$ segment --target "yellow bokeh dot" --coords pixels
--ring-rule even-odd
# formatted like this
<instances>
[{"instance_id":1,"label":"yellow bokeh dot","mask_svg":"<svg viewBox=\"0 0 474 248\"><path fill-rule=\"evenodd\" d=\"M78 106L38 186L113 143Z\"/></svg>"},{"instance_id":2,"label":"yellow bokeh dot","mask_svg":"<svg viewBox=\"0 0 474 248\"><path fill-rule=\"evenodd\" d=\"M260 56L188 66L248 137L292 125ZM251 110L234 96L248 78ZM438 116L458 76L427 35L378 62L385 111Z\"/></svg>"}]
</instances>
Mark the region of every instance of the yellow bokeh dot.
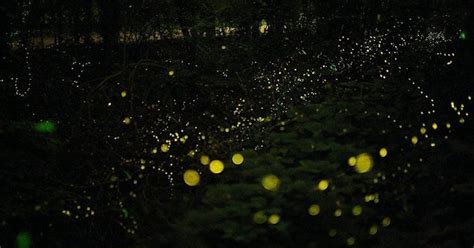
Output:
<instances>
[{"instance_id":1,"label":"yellow bokeh dot","mask_svg":"<svg viewBox=\"0 0 474 248\"><path fill-rule=\"evenodd\" d=\"M194 186L198 185L200 181L200 177L197 171L193 170L186 170L183 175L184 182L189 186Z\"/></svg>"},{"instance_id":2,"label":"yellow bokeh dot","mask_svg":"<svg viewBox=\"0 0 474 248\"><path fill-rule=\"evenodd\" d=\"M450 123L446 123L446 128L449 129L451 128L451 124Z\"/></svg>"},{"instance_id":3,"label":"yellow bokeh dot","mask_svg":"<svg viewBox=\"0 0 474 248\"><path fill-rule=\"evenodd\" d=\"M318 189L322 191L326 190L328 188L329 184L328 180L323 180L325 179L321 180L320 180L317 186Z\"/></svg>"},{"instance_id":4,"label":"yellow bokeh dot","mask_svg":"<svg viewBox=\"0 0 474 248\"><path fill-rule=\"evenodd\" d=\"M348 161L348 165L351 166L355 166L357 162L357 161L356 157L353 156L349 158Z\"/></svg>"},{"instance_id":5,"label":"yellow bokeh dot","mask_svg":"<svg viewBox=\"0 0 474 248\"><path fill-rule=\"evenodd\" d=\"M433 122L432 127L434 130L438 129L438 127L437 123L434 123Z\"/></svg>"},{"instance_id":6,"label":"yellow bokeh dot","mask_svg":"<svg viewBox=\"0 0 474 248\"><path fill-rule=\"evenodd\" d=\"M357 206L354 206L352 210L352 214L355 216L357 216L361 215L362 211L362 207L359 205L355 205Z\"/></svg>"},{"instance_id":7,"label":"yellow bokeh dot","mask_svg":"<svg viewBox=\"0 0 474 248\"><path fill-rule=\"evenodd\" d=\"M375 200L376 196L373 194L368 194L370 195L366 195L364 198L366 202L369 202Z\"/></svg>"},{"instance_id":8,"label":"yellow bokeh dot","mask_svg":"<svg viewBox=\"0 0 474 248\"><path fill-rule=\"evenodd\" d=\"M417 136L413 136L411 139L411 143L414 145L416 145L418 143L418 139Z\"/></svg>"},{"instance_id":9,"label":"yellow bokeh dot","mask_svg":"<svg viewBox=\"0 0 474 248\"><path fill-rule=\"evenodd\" d=\"M217 174L221 174L224 169L224 163L222 161L218 160L212 160L214 161L210 162L209 168L212 173Z\"/></svg>"},{"instance_id":10,"label":"yellow bokeh dot","mask_svg":"<svg viewBox=\"0 0 474 248\"><path fill-rule=\"evenodd\" d=\"M242 154L238 153L234 154L232 157L232 161L235 165L239 165L243 163L244 162L244 158Z\"/></svg>"},{"instance_id":11,"label":"yellow bokeh dot","mask_svg":"<svg viewBox=\"0 0 474 248\"><path fill-rule=\"evenodd\" d=\"M376 225L372 225L369 229L369 234L371 235L375 235L378 231L378 226Z\"/></svg>"},{"instance_id":12,"label":"yellow bokeh dot","mask_svg":"<svg viewBox=\"0 0 474 248\"><path fill-rule=\"evenodd\" d=\"M280 216L277 214L273 214L269 216L268 221L269 224L274 224L272 225L279 223L280 219Z\"/></svg>"},{"instance_id":13,"label":"yellow bokeh dot","mask_svg":"<svg viewBox=\"0 0 474 248\"><path fill-rule=\"evenodd\" d=\"M175 71L173 70L169 70L168 73L169 76L173 76L175 73Z\"/></svg>"},{"instance_id":14,"label":"yellow bokeh dot","mask_svg":"<svg viewBox=\"0 0 474 248\"><path fill-rule=\"evenodd\" d=\"M336 217L340 217L342 214L342 210L340 209L336 209L334 213L335 218Z\"/></svg>"},{"instance_id":15,"label":"yellow bokeh dot","mask_svg":"<svg viewBox=\"0 0 474 248\"><path fill-rule=\"evenodd\" d=\"M347 245L350 246L354 245L355 243L355 238L353 237L349 237L346 241Z\"/></svg>"},{"instance_id":16,"label":"yellow bokeh dot","mask_svg":"<svg viewBox=\"0 0 474 248\"><path fill-rule=\"evenodd\" d=\"M387 156L388 152L389 151L385 148L381 148L379 151L380 158L381 157L383 158Z\"/></svg>"},{"instance_id":17,"label":"yellow bokeh dot","mask_svg":"<svg viewBox=\"0 0 474 248\"><path fill-rule=\"evenodd\" d=\"M373 165L373 160L371 156L367 153L361 153L363 154L359 154L356 159L357 160L356 164L355 169L358 173L366 173L370 171L372 169Z\"/></svg>"},{"instance_id":18,"label":"yellow bokeh dot","mask_svg":"<svg viewBox=\"0 0 474 248\"><path fill-rule=\"evenodd\" d=\"M261 183L264 188L270 191L276 191L278 188L280 184L280 181L278 177L272 174L270 174L263 177Z\"/></svg>"},{"instance_id":19,"label":"yellow bokeh dot","mask_svg":"<svg viewBox=\"0 0 474 248\"><path fill-rule=\"evenodd\" d=\"M160 148L162 152L166 153L167 152L169 151L169 145L167 144L162 144Z\"/></svg>"},{"instance_id":20,"label":"yellow bokeh dot","mask_svg":"<svg viewBox=\"0 0 474 248\"><path fill-rule=\"evenodd\" d=\"M315 204L311 205L308 209L308 211L309 215L314 216L318 215L320 212L320 206L318 204Z\"/></svg>"},{"instance_id":21,"label":"yellow bokeh dot","mask_svg":"<svg viewBox=\"0 0 474 248\"><path fill-rule=\"evenodd\" d=\"M420 132L423 136L427 131L427 129L425 127L421 127L423 128L420 128Z\"/></svg>"},{"instance_id":22,"label":"yellow bokeh dot","mask_svg":"<svg viewBox=\"0 0 474 248\"><path fill-rule=\"evenodd\" d=\"M268 28L267 22L264 18L260 23L259 30L261 34L266 33L266 32Z\"/></svg>"},{"instance_id":23,"label":"yellow bokeh dot","mask_svg":"<svg viewBox=\"0 0 474 248\"><path fill-rule=\"evenodd\" d=\"M391 222L391 219L389 217L385 217L382 221L382 225L385 227L389 226Z\"/></svg>"},{"instance_id":24,"label":"yellow bokeh dot","mask_svg":"<svg viewBox=\"0 0 474 248\"><path fill-rule=\"evenodd\" d=\"M127 125L131 123L131 118L130 117L126 117L123 119L123 123Z\"/></svg>"},{"instance_id":25,"label":"yellow bokeh dot","mask_svg":"<svg viewBox=\"0 0 474 248\"><path fill-rule=\"evenodd\" d=\"M200 158L200 163L203 165L208 165L210 163L210 159L209 156L205 155L202 155Z\"/></svg>"},{"instance_id":26,"label":"yellow bokeh dot","mask_svg":"<svg viewBox=\"0 0 474 248\"><path fill-rule=\"evenodd\" d=\"M267 221L267 217L265 213L263 211L260 211L256 212L253 216L253 221L258 224L262 224L266 222Z\"/></svg>"},{"instance_id":27,"label":"yellow bokeh dot","mask_svg":"<svg viewBox=\"0 0 474 248\"><path fill-rule=\"evenodd\" d=\"M121 97L126 97L127 96L127 92L126 91L122 91L121 93Z\"/></svg>"}]
</instances>

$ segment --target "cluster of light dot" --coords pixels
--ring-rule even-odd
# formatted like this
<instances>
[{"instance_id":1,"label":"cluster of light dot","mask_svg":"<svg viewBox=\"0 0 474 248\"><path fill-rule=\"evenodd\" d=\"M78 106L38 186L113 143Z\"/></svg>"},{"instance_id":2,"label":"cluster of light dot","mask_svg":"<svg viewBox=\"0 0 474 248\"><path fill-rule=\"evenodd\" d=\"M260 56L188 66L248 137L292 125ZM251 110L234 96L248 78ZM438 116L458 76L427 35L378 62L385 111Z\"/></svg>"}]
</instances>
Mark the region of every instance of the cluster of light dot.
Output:
<instances>
[{"instance_id":1,"label":"cluster of light dot","mask_svg":"<svg viewBox=\"0 0 474 248\"><path fill-rule=\"evenodd\" d=\"M193 123L182 114L201 101L201 96L184 100L173 98L166 102L160 99L153 102L139 102L147 107L150 112L157 113L151 117L156 119L146 125L141 125L147 118L141 114L136 115L131 110L124 112L120 119L125 129L124 133L110 135L111 140L119 142L127 138L130 128L136 128L146 144L141 158L125 158L121 167L135 166L140 173L125 176L125 180L130 181L135 185L139 184L144 174L156 172L165 174L171 187L175 186L175 177L182 177L182 182L191 187L195 187L203 183L207 177L225 173L227 163L242 165L245 161L242 153L236 153L231 156L229 161L220 160L205 154L213 139L218 135L223 135L221 139L232 136L237 137L233 143L240 143L249 138L247 131L254 126L271 122L292 103L310 103L320 95L322 89L331 83L358 79L354 76L362 73L368 67L377 68L377 78L381 80L390 79L394 74L409 72L410 68L402 67L400 62L400 50L411 47L421 48L443 59L446 66L453 65L454 52L435 51L437 45L453 41L441 31L424 32L415 27L407 33L397 32L405 23L397 21L391 29L373 31L363 42L355 42L344 36L339 39L340 54L334 57L324 54L309 54L305 48L297 48L297 54L282 61L276 61L265 65L251 64L260 68L250 90L253 96L268 96L262 99L240 97L225 102L229 107L230 117L223 117L211 112L202 113L202 118L218 123L214 128ZM444 123L439 122L423 123L419 130L414 131L404 138L413 146L427 145L434 148L436 143L430 134L443 128L450 129L453 124L449 122ZM435 101L424 88L423 82L407 77L406 81L413 86L411 90L426 100L426 107L420 111L420 116L433 116L436 112ZM373 156L368 153L360 153L348 158L347 163L356 173L365 174L371 172L375 164ZM25 96L30 92L32 77L28 47L24 47L27 82L20 85L22 81L17 77L9 78L14 84L16 96ZM86 66L91 66L91 62L78 62L74 59L70 70L77 76L71 80L71 85L79 89ZM95 212L91 207L78 205L62 211L64 215L77 218L94 216ZM278 224L281 219L280 214L260 211L253 215L254 221L259 224L267 223L273 225ZM283 183L277 175L270 174L262 177L261 184L264 189L271 192L277 192ZM131 103L133 94L122 82L115 82L118 89L114 91L119 98L114 104ZM464 124L469 115L463 103L452 101L451 107L458 117L457 123ZM399 129L414 127L413 123L400 123L393 114L378 113L379 117L390 119ZM327 192L332 188L332 179L320 179L315 186L316 191ZM368 230L370 235L374 235L379 231L378 226L389 226L391 221L390 217L384 217L379 224L372 224ZM311 57L320 63L303 68L296 61L306 57ZM317 216L322 210L320 204L314 203L308 207L308 215ZM179 76L180 70L168 68L162 73L172 80ZM216 73L226 79L235 73L226 68L219 68ZM350 211L353 216L358 216L364 213L362 205L354 205ZM380 158L391 157L392 151L383 147L377 152ZM270 26L265 19L259 23L259 32L266 34ZM379 194L366 194L365 202L379 202ZM119 178L115 175L111 180L110 188L115 190L118 186ZM388 176L378 172L373 182L385 181ZM233 92L215 94L216 98L229 99ZM333 210L335 218L346 214L340 207ZM180 66L191 68L200 67L183 61L179 61ZM132 226L127 227L128 232L133 233L138 229L135 220ZM352 246L355 242L355 237L348 237L347 244ZM337 236L337 230L330 228L328 236ZM399 167L405 174L412 164L408 163L404 168ZM122 168L111 167L113 173L117 174ZM121 212L124 219L130 218L125 210ZM110 107L113 101L108 99L105 104ZM129 192L130 197L136 197L134 191ZM189 166L201 163L204 167ZM126 209L120 201L120 209ZM222 44L221 49L226 50L226 46ZM467 36L461 33L460 38Z\"/></svg>"}]
</instances>

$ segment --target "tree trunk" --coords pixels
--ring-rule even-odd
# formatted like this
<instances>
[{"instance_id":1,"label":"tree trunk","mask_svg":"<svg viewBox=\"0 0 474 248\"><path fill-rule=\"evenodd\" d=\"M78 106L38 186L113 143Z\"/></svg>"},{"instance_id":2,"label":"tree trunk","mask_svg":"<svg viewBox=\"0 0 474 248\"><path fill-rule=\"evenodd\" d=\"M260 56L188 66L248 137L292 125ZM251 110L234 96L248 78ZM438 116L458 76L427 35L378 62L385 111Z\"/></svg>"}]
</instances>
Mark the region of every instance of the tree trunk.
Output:
<instances>
[{"instance_id":1,"label":"tree trunk","mask_svg":"<svg viewBox=\"0 0 474 248\"><path fill-rule=\"evenodd\" d=\"M92 40L91 35L94 30L91 28L95 25L93 25L92 0L84 0L84 20L82 26L82 34L84 37L84 43L88 44L92 43Z\"/></svg>"},{"instance_id":2,"label":"tree trunk","mask_svg":"<svg viewBox=\"0 0 474 248\"><path fill-rule=\"evenodd\" d=\"M119 15L119 10L117 5L115 1L111 0L101 0L98 1L100 9L101 14L100 19L100 23L101 33L105 47L114 47L118 44L120 32Z\"/></svg>"},{"instance_id":3,"label":"tree trunk","mask_svg":"<svg viewBox=\"0 0 474 248\"><path fill-rule=\"evenodd\" d=\"M176 1L177 13L178 20L180 27L180 28L184 38L191 38L192 36L192 29L191 31L192 23L188 20L187 16L192 16L192 11L188 11L191 9L190 6L190 1L182 0L178 0Z\"/></svg>"},{"instance_id":4,"label":"tree trunk","mask_svg":"<svg viewBox=\"0 0 474 248\"><path fill-rule=\"evenodd\" d=\"M104 59L105 64L110 64L113 56L114 51L117 49L120 36L120 28L121 30L120 19L119 6L117 1L111 0L98 0L98 4L100 9L100 31L103 41L103 45L105 50Z\"/></svg>"}]
</instances>

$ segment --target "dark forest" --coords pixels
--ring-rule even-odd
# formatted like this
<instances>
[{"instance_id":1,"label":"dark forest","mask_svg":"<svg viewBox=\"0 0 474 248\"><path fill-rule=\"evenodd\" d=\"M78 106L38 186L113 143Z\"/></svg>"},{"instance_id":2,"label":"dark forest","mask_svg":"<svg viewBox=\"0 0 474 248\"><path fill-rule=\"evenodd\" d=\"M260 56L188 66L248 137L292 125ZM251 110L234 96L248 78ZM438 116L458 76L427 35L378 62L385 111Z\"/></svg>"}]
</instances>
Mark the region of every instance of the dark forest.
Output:
<instances>
[{"instance_id":1,"label":"dark forest","mask_svg":"<svg viewBox=\"0 0 474 248\"><path fill-rule=\"evenodd\" d=\"M473 14L474 2L469 0L70 0L3 0L0 4L0 248L77 247L145 248L158 247L274 247L369 247L388 248L411 247L445 248L474 246L474 132L472 122L474 70Z\"/></svg>"}]
</instances>

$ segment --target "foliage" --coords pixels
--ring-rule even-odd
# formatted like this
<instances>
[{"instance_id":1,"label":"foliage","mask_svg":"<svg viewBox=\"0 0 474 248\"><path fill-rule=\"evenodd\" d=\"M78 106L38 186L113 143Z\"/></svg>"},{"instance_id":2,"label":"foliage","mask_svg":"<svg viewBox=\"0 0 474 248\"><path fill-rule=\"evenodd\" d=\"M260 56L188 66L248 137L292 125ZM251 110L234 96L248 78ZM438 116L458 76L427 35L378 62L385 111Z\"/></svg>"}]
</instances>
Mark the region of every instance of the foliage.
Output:
<instances>
[{"instance_id":1,"label":"foliage","mask_svg":"<svg viewBox=\"0 0 474 248\"><path fill-rule=\"evenodd\" d=\"M384 90L378 83L351 82L344 84L318 104L294 108L283 118L273 123L272 130L265 139L267 149L256 152L248 149L244 153L245 164L231 169L224 175L218 178L218 183L204 185L205 192L196 196L196 201L178 225L178 230L189 238L184 246L199 244L203 247L239 247L244 246L267 247L339 247L355 243L359 246L386 247L398 247L401 242L409 246L423 246L433 238L432 234L424 233L419 240L414 239L406 226L414 219L431 218L429 214L418 212L425 208L418 198L429 198L429 192L413 190L423 186L429 178L438 177L445 173L436 168L445 165L444 154L430 152L427 163L431 166L429 171L420 167L411 169L412 158L424 157L423 145L413 146L409 141L397 142L402 134L397 126L380 118L380 112L386 112L383 102L394 98L386 98L374 103L372 95L381 95ZM367 152L373 157L375 166L369 173L360 173L348 164L348 158ZM266 190L263 179L269 175L276 175L280 186L275 190ZM357 90L341 96L340 91L346 92L348 87L361 90L369 85L372 92L361 97ZM460 206L456 204L451 206L436 206L435 212L440 213ZM435 228L436 224L418 221L418 228ZM379 149L388 145L388 158L378 155ZM322 180L327 180L330 186L322 191L317 184ZM437 187L438 192L448 192L447 187L455 187L451 182L445 181L449 186ZM317 203L317 216L312 216L310 208ZM279 216L279 221L273 224L270 219L273 214ZM441 247L448 247L453 244L448 241ZM392 240L393 235L399 240Z\"/></svg>"}]
</instances>

